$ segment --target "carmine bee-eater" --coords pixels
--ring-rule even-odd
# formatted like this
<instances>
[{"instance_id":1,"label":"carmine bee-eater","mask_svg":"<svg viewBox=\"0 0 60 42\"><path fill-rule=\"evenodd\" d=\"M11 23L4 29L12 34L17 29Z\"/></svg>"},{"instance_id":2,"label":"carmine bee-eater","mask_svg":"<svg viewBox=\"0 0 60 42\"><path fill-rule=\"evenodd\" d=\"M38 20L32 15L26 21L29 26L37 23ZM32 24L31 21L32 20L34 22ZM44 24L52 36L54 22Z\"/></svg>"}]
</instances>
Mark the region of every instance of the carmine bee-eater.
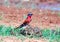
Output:
<instances>
[{"instance_id":1,"label":"carmine bee-eater","mask_svg":"<svg viewBox=\"0 0 60 42\"><path fill-rule=\"evenodd\" d=\"M30 23L32 19L31 18L33 14L31 13L30 12L27 16L27 17L23 23L18 27L16 28L22 28L28 25L30 24L28 23Z\"/></svg>"}]
</instances>

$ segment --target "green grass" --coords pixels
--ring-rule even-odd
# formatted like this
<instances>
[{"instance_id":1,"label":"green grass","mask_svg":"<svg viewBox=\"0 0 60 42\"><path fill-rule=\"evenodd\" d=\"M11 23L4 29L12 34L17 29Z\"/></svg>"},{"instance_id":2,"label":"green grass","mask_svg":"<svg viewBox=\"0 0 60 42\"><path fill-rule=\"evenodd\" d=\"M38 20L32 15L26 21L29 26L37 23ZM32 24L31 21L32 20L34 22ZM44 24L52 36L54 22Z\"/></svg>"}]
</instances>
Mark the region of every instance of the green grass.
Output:
<instances>
[{"instance_id":1,"label":"green grass","mask_svg":"<svg viewBox=\"0 0 60 42\"><path fill-rule=\"evenodd\" d=\"M0 13L0 20L4 19L3 18L3 14Z\"/></svg>"},{"instance_id":2,"label":"green grass","mask_svg":"<svg viewBox=\"0 0 60 42\"><path fill-rule=\"evenodd\" d=\"M4 17L0 16L0 20L4 19L2 18Z\"/></svg>"},{"instance_id":3,"label":"green grass","mask_svg":"<svg viewBox=\"0 0 60 42\"><path fill-rule=\"evenodd\" d=\"M38 34L37 36L35 35L31 36L27 35L27 36L22 35L18 32L20 32L20 29L14 30L15 27L11 26L8 26L8 27L4 25L0 25L0 36L16 36L17 38L24 39L28 37L29 38L34 38L39 39L40 38ZM50 40L50 42L53 42L54 39L54 41L57 40L55 41L60 42L60 28L57 28L53 33L53 31L49 29L45 29L41 30L42 34L42 37ZM11 34L11 29L12 31L14 34ZM57 34L56 35L56 33L57 33Z\"/></svg>"},{"instance_id":4,"label":"green grass","mask_svg":"<svg viewBox=\"0 0 60 42\"><path fill-rule=\"evenodd\" d=\"M60 27L58 32L58 30L54 30L56 31L54 32L49 29L46 29L42 31L43 37L50 40L50 42L53 42L54 39L54 41L57 40L55 41L60 42ZM56 35L56 33L57 33L57 34Z\"/></svg>"},{"instance_id":5,"label":"green grass","mask_svg":"<svg viewBox=\"0 0 60 42\"><path fill-rule=\"evenodd\" d=\"M10 34L10 30L12 30L12 27L11 26L7 27L3 25L0 25L0 35L5 36L9 36Z\"/></svg>"}]
</instances>

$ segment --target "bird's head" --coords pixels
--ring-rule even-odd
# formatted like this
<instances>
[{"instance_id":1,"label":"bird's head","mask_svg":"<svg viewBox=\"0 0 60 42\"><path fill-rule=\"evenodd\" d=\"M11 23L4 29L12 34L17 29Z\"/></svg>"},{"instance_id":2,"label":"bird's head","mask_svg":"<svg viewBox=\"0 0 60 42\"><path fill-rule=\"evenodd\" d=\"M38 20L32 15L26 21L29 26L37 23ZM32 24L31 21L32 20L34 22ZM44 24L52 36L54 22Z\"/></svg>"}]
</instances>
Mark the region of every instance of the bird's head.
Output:
<instances>
[{"instance_id":1,"label":"bird's head","mask_svg":"<svg viewBox=\"0 0 60 42\"><path fill-rule=\"evenodd\" d=\"M34 14L30 13L29 12L28 16L32 16Z\"/></svg>"}]
</instances>

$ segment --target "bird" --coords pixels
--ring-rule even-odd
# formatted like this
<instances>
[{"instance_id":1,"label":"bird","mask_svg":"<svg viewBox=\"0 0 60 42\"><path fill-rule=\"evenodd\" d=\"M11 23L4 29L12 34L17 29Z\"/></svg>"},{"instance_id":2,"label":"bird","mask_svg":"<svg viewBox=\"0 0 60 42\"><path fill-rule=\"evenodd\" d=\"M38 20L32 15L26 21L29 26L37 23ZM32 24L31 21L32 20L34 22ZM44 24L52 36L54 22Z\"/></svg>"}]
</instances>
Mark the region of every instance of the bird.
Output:
<instances>
[{"instance_id":1,"label":"bird","mask_svg":"<svg viewBox=\"0 0 60 42\"><path fill-rule=\"evenodd\" d=\"M16 32L17 34L24 34L25 35L26 34L25 31L27 31L25 30L26 29L26 26L30 26L29 23L32 21L32 16L33 14L31 12L27 14L27 18L24 20L24 22L19 26L18 27L14 28L14 31L13 30L11 30L11 33L12 35L16 35ZM15 32L14 32L15 31Z\"/></svg>"},{"instance_id":2,"label":"bird","mask_svg":"<svg viewBox=\"0 0 60 42\"><path fill-rule=\"evenodd\" d=\"M32 20L32 18L31 18L33 14L32 13L28 13L27 17L23 23L15 29L20 28L22 28L28 25L29 25L29 24Z\"/></svg>"}]
</instances>

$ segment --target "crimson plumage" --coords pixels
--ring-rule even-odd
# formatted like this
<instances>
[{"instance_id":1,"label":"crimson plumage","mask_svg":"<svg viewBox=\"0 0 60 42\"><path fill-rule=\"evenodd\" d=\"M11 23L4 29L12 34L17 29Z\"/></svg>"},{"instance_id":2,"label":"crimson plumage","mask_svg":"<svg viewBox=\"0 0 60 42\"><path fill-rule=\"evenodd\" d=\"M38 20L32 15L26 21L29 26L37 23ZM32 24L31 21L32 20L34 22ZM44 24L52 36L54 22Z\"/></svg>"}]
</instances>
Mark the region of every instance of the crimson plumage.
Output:
<instances>
[{"instance_id":1,"label":"crimson plumage","mask_svg":"<svg viewBox=\"0 0 60 42\"><path fill-rule=\"evenodd\" d=\"M33 14L31 13L30 12L27 16L27 17L23 23L18 27L16 28L21 28L27 25L31 22L32 19L31 18Z\"/></svg>"}]
</instances>

